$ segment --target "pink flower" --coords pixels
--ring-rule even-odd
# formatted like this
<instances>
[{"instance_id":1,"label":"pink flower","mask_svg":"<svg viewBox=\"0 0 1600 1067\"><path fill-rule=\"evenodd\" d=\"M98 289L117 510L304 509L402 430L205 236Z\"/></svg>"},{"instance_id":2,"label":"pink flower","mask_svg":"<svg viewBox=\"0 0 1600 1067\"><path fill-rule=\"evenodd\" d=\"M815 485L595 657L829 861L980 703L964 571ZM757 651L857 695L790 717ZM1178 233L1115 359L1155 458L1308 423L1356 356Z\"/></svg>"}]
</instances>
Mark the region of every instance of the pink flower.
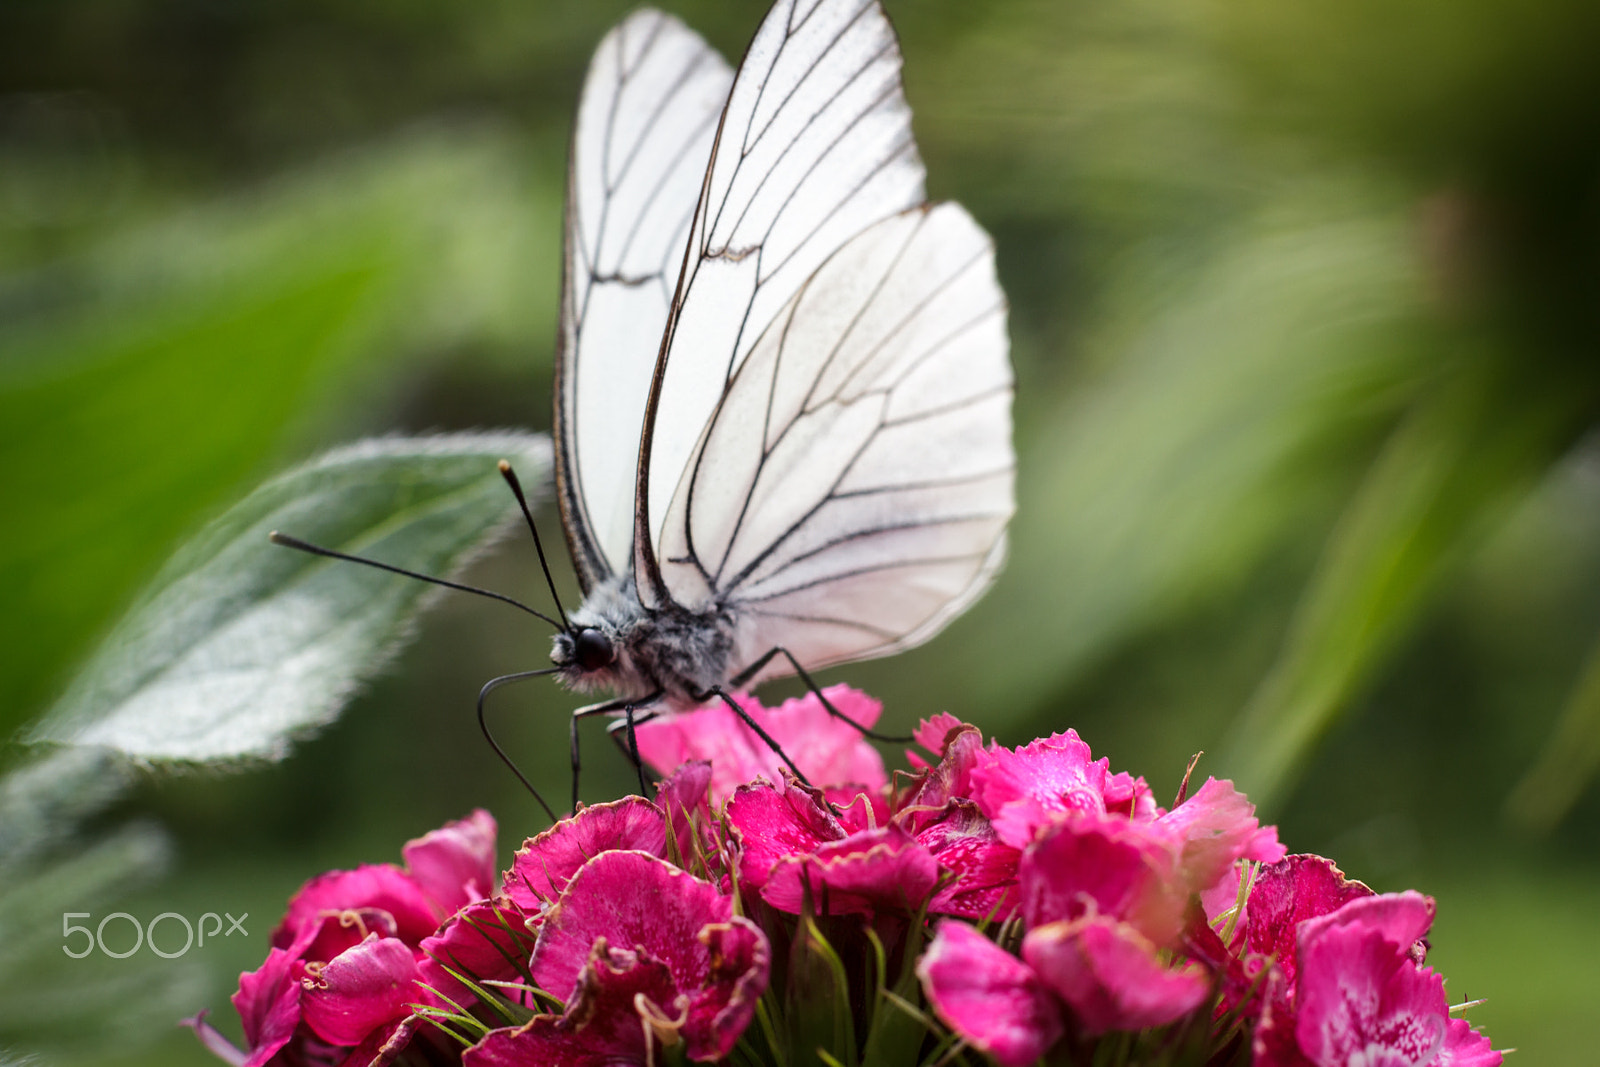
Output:
<instances>
[{"instance_id":1,"label":"pink flower","mask_svg":"<svg viewBox=\"0 0 1600 1067\"><path fill-rule=\"evenodd\" d=\"M1210 984L1198 966L1166 967L1153 944L1128 925L1092 915L1076 921L1052 923L1029 931L1023 942L1021 961L964 923L943 921L917 968L932 1008L957 1034L1007 1067L1021 1067L1042 1057L1065 1031L1070 1016L1084 1035L1167 1025L1195 1010L1205 1000Z\"/></svg>"},{"instance_id":2,"label":"pink flower","mask_svg":"<svg viewBox=\"0 0 1600 1067\"><path fill-rule=\"evenodd\" d=\"M964 923L946 919L940 926L917 965L917 972L929 1000L940 1017L965 1040L1006 1067L1022 1067L1039 1059L1065 1033L1061 1009L1032 968Z\"/></svg>"},{"instance_id":3,"label":"pink flower","mask_svg":"<svg viewBox=\"0 0 1600 1067\"><path fill-rule=\"evenodd\" d=\"M664 774L691 760L707 760L712 764L711 802L722 804L742 784L761 778L776 783L787 767L774 751L719 701L688 713L662 718L636 728L640 756ZM820 788L847 787L846 798L863 789L871 793L882 789L888 782L881 756L864 740L860 732L829 714L814 692L787 700L776 709L766 709L749 693L737 693L733 698L783 749L809 781ZM840 713L862 726L871 728L881 713L881 703L848 686L836 685L822 691Z\"/></svg>"},{"instance_id":4,"label":"pink flower","mask_svg":"<svg viewBox=\"0 0 1600 1067\"><path fill-rule=\"evenodd\" d=\"M822 914L874 914L882 912L913 913L930 895L939 877L939 867L931 853L898 824L848 831L817 792L790 780L781 788L762 782L740 787L726 805L726 816L741 847L739 868L744 889L757 891L771 906L793 914L800 913L808 896Z\"/></svg>"},{"instance_id":5,"label":"pink flower","mask_svg":"<svg viewBox=\"0 0 1600 1067\"><path fill-rule=\"evenodd\" d=\"M1187 894L1182 891L1176 852L1167 836L1122 818L1093 813L1057 820L1023 855L1019 869L1023 917L1029 927L1081 918L1085 915L1103 915L1133 924L1144 936L1166 947L1180 933Z\"/></svg>"},{"instance_id":6,"label":"pink flower","mask_svg":"<svg viewBox=\"0 0 1600 1067\"><path fill-rule=\"evenodd\" d=\"M1191 1012L1205 999L1209 984L1202 969L1191 964L1168 968L1158 955L1157 947L1130 925L1102 916L1087 916L1076 921L1052 923L1029 930L1022 944L1022 956L1047 987L1071 1008L1084 1033L1092 1036L1113 1030L1135 1030L1166 1025Z\"/></svg>"},{"instance_id":7,"label":"pink flower","mask_svg":"<svg viewBox=\"0 0 1600 1067\"><path fill-rule=\"evenodd\" d=\"M1103 795L1109 760L1092 761L1090 749L1072 729L1012 750L993 745L971 773L972 797L984 814L992 820L1001 839L1016 848L1026 848L1040 829L1057 815L1069 813L1103 813L1106 809Z\"/></svg>"},{"instance_id":8,"label":"pink flower","mask_svg":"<svg viewBox=\"0 0 1600 1067\"><path fill-rule=\"evenodd\" d=\"M660 1049L682 1045L689 1059L711 1061L726 1057L751 1019L769 976L771 947L758 927L733 913L733 900L709 884L644 851L613 850L590 859L569 879L557 905L546 915L530 965L538 986L566 1003L562 1015L539 1015L520 1028L495 1030L463 1057L468 1067L537 1063L560 1065L657 1063Z\"/></svg>"},{"instance_id":9,"label":"pink flower","mask_svg":"<svg viewBox=\"0 0 1600 1067\"><path fill-rule=\"evenodd\" d=\"M1254 1039L1255 1063L1263 1067L1430 1065L1493 1067L1502 1061L1487 1039L1463 1020L1450 1019L1442 976L1422 965L1434 912L1433 900L1415 892L1376 895L1358 883L1347 882L1329 860L1296 855L1264 871L1248 902L1246 944L1257 950L1268 946L1277 954ZM1285 949L1292 929L1293 950Z\"/></svg>"},{"instance_id":10,"label":"pink flower","mask_svg":"<svg viewBox=\"0 0 1600 1067\"><path fill-rule=\"evenodd\" d=\"M1015 914L1020 899L1017 876L1020 851L1000 841L992 826L970 800L953 799L942 809L917 819L901 817L901 824L915 828L913 835L915 842L925 848L940 868L955 876L937 889L927 906L930 913L1004 922Z\"/></svg>"},{"instance_id":11,"label":"pink flower","mask_svg":"<svg viewBox=\"0 0 1600 1067\"><path fill-rule=\"evenodd\" d=\"M411 1005L431 999L419 982L424 943L450 913L492 891L494 879L495 822L481 809L403 846L407 867L368 864L351 871L333 871L311 880L295 895L272 938L273 945L260 969L242 975L233 1002L241 1017L248 1050L241 1060L245 1067L318 1063L363 1055L369 1061L386 1042L408 1038ZM210 1048L222 1040L200 1022L195 1027Z\"/></svg>"}]
</instances>

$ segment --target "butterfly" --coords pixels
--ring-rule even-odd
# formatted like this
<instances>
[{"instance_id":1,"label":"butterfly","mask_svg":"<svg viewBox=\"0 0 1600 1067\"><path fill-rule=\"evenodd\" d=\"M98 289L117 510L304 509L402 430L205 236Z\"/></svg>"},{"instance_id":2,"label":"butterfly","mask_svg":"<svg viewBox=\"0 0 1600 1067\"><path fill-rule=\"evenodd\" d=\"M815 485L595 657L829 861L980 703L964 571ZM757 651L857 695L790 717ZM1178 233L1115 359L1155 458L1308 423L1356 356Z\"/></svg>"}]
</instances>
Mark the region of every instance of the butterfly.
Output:
<instances>
[{"instance_id":1,"label":"butterfly","mask_svg":"<svg viewBox=\"0 0 1600 1067\"><path fill-rule=\"evenodd\" d=\"M736 72L682 21L650 8L634 13L602 39L589 68L572 133L555 391L555 484L563 527L584 597L578 608L553 620L552 668L503 676L483 686L478 707L498 685L551 673L573 691L608 690L614 698L576 710L571 725L576 808L579 719L608 714L626 728L635 765L634 725L720 699L801 774L729 692L794 673L819 695L811 670L898 652L929 640L984 592L1003 563L1015 495L1007 311L987 233L956 203L929 203L902 82L899 43L879 0L778 0L763 20ZM539 535L514 475L502 464L535 535ZM281 543L332 556L339 554L274 534Z\"/></svg>"},{"instance_id":2,"label":"butterfly","mask_svg":"<svg viewBox=\"0 0 1600 1067\"><path fill-rule=\"evenodd\" d=\"M927 204L895 33L878 0L779 0L765 17L736 73L689 27L658 10L639 10L604 37L588 70L571 143L555 410L557 491L561 517L585 598L553 643L558 678L573 690L607 689L620 696L578 714L675 712L773 677L887 654L928 640L984 592L1001 565L1014 504L1006 302L996 279L990 238L958 204Z\"/></svg>"}]
</instances>

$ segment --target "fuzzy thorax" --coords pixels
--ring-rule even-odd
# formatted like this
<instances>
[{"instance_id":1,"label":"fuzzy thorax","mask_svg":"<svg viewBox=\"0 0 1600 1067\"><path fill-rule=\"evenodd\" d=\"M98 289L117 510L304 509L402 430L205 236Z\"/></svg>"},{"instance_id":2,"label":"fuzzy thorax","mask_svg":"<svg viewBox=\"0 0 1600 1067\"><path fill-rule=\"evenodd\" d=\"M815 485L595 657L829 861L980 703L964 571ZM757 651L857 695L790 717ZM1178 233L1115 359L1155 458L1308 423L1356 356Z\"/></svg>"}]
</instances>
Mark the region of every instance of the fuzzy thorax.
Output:
<instances>
[{"instance_id":1,"label":"fuzzy thorax","mask_svg":"<svg viewBox=\"0 0 1600 1067\"><path fill-rule=\"evenodd\" d=\"M581 606L570 615L571 629L555 634L551 655L562 684L579 693L608 690L623 698L643 698L660 690L660 702L676 709L691 708L708 689L726 684L736 619L724 607L698 612L671 605L661 609L649 609L640 602L632 576L619 575L610 577L592 589ZM604 648L609 656L602 656L597 650Z\"/></svg>"}]
</instances>

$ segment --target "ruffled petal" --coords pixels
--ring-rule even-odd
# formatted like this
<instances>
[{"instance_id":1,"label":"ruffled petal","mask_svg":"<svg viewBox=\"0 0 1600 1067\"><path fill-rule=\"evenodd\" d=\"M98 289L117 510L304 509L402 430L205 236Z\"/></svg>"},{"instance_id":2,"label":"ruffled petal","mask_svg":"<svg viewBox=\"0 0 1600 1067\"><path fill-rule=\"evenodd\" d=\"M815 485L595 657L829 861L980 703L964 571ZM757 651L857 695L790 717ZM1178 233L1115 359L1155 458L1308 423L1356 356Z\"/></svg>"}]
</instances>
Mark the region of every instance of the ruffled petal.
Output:
<instances>
[{"instance_id":1,"label":"ruffled petal","mask_svg":"<svg viewBox=\"0 0 1600 1067\"><path fill-rule=\"evenodd\" d=\"M646 852L610 851L591 859L571 878L558 904L546 915L530 963L537 986L565 1002L572 996L595 943L602 939L617 950L640 951L668 965L680 990L697 989L705 983L711 964L699 935L707 925L727 923L732 918L732 900L714 887Z\"/></svg>"},{"instance_id":2,"label":"ruffled petal","mask_svg":"<svg viewBox=\"0 0 1600 1067\"><path fill-rule=\"evenodd\" d=\"M1453 1018L1449 1020L1445 1043L1431 1067L1498 1067L1503 1061L1503 1055L1492 1048L1489 1038L1475 1029L1465 1019Z\"/></svg>"},{"instance_id":3,"label":"ruffled petal","mask_svg":"<svg viewBox=\"0 0 1600 1067\"><path fill-rule=\"evenodd\" d=\"M1175 873L1175 856L1168 843L1147 824L1139 824L1120 817L1088 814L1060 818L1024 853L1019 866L1022 912L1029 928L1052 922L1076 919L1091 911L1130 923L1159 945L1170 946L1181 932L1187 895L1182 892Z\"/></svg>"},{"instance_id":4,"label":"ruffled petal","mask_svg":"<svg viewBox=\"0 0 1600 1067\"><path fill-rule=\"evenodd\" d=\"M1318 1067L1363 1063L1367 1067L1412 1067L1432 1063L1445 1044L1449 1018L1442 978L1428 968L1419 968L1377 929L1358 925L1334 925L1309 938L1302 935L1296 995L1296 1040L1302 1052Z\"/></svg>"},{"instance_id":5,"label":"ruffled petal","mask_svg":"<svg viewBox=\"0 0 1600 1067\"><path fill-rule=\"evenodd\" d=\"M272 936L272 945L285 948L307 928L319 929L321 936L302 953L310 960L327 961L372 933L397 937L409 945L416 945L435 930L440 918L412 876L392 864L362 865L354 870L328 872L307 882L291 900L286 915ZM324 919L344 915L347 919L339 923L323 923Z\"/></svg>"},{"instance_id":6,"label":"ruffled petal","mask_svg":"<svg viewBox=\"0 0 1600 1067\"><path fill-rule=\"evenodd\" d=\"M1320 856L1300 853L1261 868L1251 886L1244 917L1245 949L1250 952L1273 958L1283 972L1289 988L1293 988L1297 970L1296 952L1299 925L1304 921L1334 912L1353 900L1374 895L1364 883L1347 879L1332 861Z\"/></svg>"},{"instance_id":7,"label":"ruffled petal","mask_svg":"<svg viewBox=\"0 0 1600 1067\"><path fill-rule=\"evenodd\" d=\"M485 810L477 809L462 820L455 821L407 843L402 849L407 868L424 895L433 904L437 919L450 915L465 905L488 897L494 890L497 827L494 818Z\"/></svg>"},{"instance_id":8,"label":"ruffled petal","mask_svg":"<svg viewBox=\"0 0 1600 1067\"><path fill-rule=\"evenodd\" d=\"M1030 967L964 923L948 920L942 922L916 968L930 1004L939 1017L964 1039L1006 1067L1023 1067L1034 1062L1059 1040L1064 1030L1060 1009Z\"/></svg>"},{"instance_id":9,"label":"ruffled petal","mask_svg":"<svg viewBox=\"0 0 1600 1067\"><path fill-rule=\"evenodd\" d=\"M1190 892L1204 892L1223 879L1238 860L1247 856L1276 859L1282 856L1282 846L1277 844L1275 830L1264 837L1252 804L1227 781L1208 778L1202 787L1176 808L1155 820L1155 825L1181 843L1180 868Z\"/></svg>"},{"instance_id":10,"label":"ruffled petal","mask_svg":"<svg viewBox=\"0 0 1600 1067\"><path fill-rule=\"evenodd\" d=\"M522 1027L494 1030L462 1055L463 1067L600 1067L648 1063L653 1045L662 1043L657 1027L650 1024L660 1016L670 1021L678 1017L677 993L669 967L647 954L611 948L602 941L593 947L563 1015L539 1015ZM661 1026L673 1038L677 1035L667 1027Z\"/></svg>"},{"instance_id":11,"label":"ruffled petal","mask_svg":"<svg viewBox=\"0 0 1600 1067\"><path fill-rule=\"evenodd\" d=\"M713 767L711 794L714 803L723 803L741 785L759 778L776 782L787 767L782 758L720 701L689 712L658 719L636 728L641 757L662 773L670 773L687 760L708 760ZM743 710L773 738L811 783L824 787L857 783L875 791L888 781L882 758L854 727L830 714L815 692L791 699L774 709L765 708L749 693L732 695ZM848 686L838 685L822 690L828 701L844 716L869 729L881 715L881 703Z\"/></svg>"},{"instance_id":12,"label":"ruffled petal","mask_svg":"<svg viewBox=\"0 0 1600 1067\"><path fill-rule=\"evenodd\" d=\"M1112 1030L1133 1031L1170 1024L1198 1007L1205 1000L1209 985L1202 969L1192 965L1169 969L1158 959L1156 946L1132 927L1101 915L1070 922L1053 923L1030 930L1023 941L1022 956L1043 984L1070 1007L1086 1034L1093 1036Z\"/></svg>"},{"instance_id":13,"label":"ruffled petal","mask_svg":"<svg viewBox=\"0 0 1600 1067\"><path fill-rule=\"evenodd\" d=\"M317 1035L332 1045L358 1046L375 1028L409 1014L409 1005L419 1000L419 991L414 983L418 968L412 950L398 939L373 936L316 969L308 968L303 982L304 990L302 1001L305 1021Z\"/></svg>"},{"instance_id":14,"label":"ruffled petal","mask_svg":"<svg viewBox=\"0 0 1600 1067\"><path fill-rule=\"evenodd\" d=\"M990 823L971 801L953 800L932 818L920 821L914 836L943 869L954 874L956 878L936 891L928 905L931 913L1004 922L1016 913L1020 897L1017 875L1021 852L1001 841Z\"/></svg>"},{"instance_id":15,"label":"ruffled petal","mask_svg":"<svg viewBox=\"0 0 1600 1067\"><path fill-rule=\"evenodd\" d=\"M666 855L666 820L661 809L640 797L627 797L617 801L589 806L526 842L514 856L512 866L504 875L504 892L518 906L534 916L558 899L573 875L592 858L605 851L618 849L647 852L657 857Z\"/></svg>"},{"instance_id":16,"label":"ruffled petal","mask_svg":"<svg viewBox=\"0 0 1600 1067\"><path fill-rule=\"evenodd\" d=\"M840 841L823 844L812 853L786 856L774 863L767 883L761 890L762 898L778 909L795 914L802 912L808 892L814 908L825 914L876 914L880 912L913 913L927 900L939 877L939 866L930 853L897 825L878 829L856 833Z\"/></svg>"},{"instance_id":17,"label":"ruffled petal","mask_svg":"<svg viewBox=\"0 0 1600 1067\"><path fill-rule=\"evenodd\" d=\"M1018 849L1028 846L1038 830L1056 815L1064 813L1102 813L1106 810L1103 795L1108 769L1108 760L1093 761L1089 746L1071 729L1014 750L994 746L986 752L984 761L971 772L971 797L994 823L1001 838Z\"/></svg>"},{"instance_id":18,"label":"ruffled petal","mask_svg":"<svg viewBox=\"0 0 1600 1067\"><path fill-rule=\"evenodd\" d=\"M761 781L739 787L726 804L725 814L740 849L739 871L742 884L750 889L761 889L768 883L775 867L781 860L794 856L809 855L825 844L845 839L847 832L823 801L819 793L790 780L777 786Z\"/></svg>"}]
</instances>

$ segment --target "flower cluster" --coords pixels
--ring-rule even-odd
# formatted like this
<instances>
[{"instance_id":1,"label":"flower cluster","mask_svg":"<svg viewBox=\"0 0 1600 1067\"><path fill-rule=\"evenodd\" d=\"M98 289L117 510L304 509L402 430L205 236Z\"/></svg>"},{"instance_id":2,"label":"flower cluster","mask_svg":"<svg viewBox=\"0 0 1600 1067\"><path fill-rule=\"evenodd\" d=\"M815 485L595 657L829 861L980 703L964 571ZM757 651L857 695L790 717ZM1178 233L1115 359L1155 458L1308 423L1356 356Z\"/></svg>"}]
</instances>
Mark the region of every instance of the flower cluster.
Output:
<instances>
[{"instance_id":1,"label":"flower cluster","mask_svg":"<svg viewBox=\"0 0 1600 1067\"><path fill-rule=\"evenodd\" d=\"M943 714L920 724L909 771L888 775L880 755L813 695L770 710L739 697L809 780L798 781L776 754L720 706L640 727L639 752L666 773L654 803L638 796L584 808L523 845L497 884L493 876L494 822L482 811L405 846L406 867L372 866L320 876L297 893L260 970L243 976L235 998L248 1048L237 1050L199 1018L191 1024L224 1059L250 1067L414 1062L493 1067L681 1062L923 1064L985 1059L1010 1067L1050 1062L1491 1067L1501 1056L1447 1004L1442 978L1423 964L1434 902L1418 893L1377 894L1318 856L1291 856L1231 783L1210 779L1162 809L1145 779L1114 772L1071 730L1013 749L985 742L976 728ZM869 728L881 709L865 695L838 686L824 693L834 710Z\"/></svg>"}]
</instances>

